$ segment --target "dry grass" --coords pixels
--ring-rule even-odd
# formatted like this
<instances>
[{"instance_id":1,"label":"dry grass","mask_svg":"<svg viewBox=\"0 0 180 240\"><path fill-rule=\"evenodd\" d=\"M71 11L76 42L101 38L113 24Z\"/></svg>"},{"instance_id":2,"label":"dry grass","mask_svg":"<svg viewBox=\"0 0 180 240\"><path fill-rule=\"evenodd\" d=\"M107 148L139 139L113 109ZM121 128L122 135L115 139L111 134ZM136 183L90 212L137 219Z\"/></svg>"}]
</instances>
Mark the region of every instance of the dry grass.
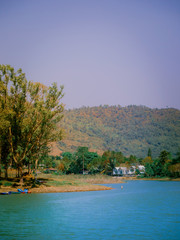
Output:
<instances>
[{"instance_id":1,"label":"dry grass","mask_svg":"<svg viewBox=\"0 0 180 240\"><path fill-rule=\"evenodd\" d=\"M41 178L54 179L58 181L65 181L80 184L101 184L118 183L122 183L123 181L121 177L115 177L104 175L99 174L95 175L86 175L78 174L60 175L44 174L40 174L39 177Z\"/></svg>"},{"instance_id":2,"label":"dry grass","mask_svg":"<svg viewBox=\"0 0 180 240\"><path fill-rule=\"evenodd\" d=\"M74 185L70 185L54 186L50 186L48 187L43 185L38 188L35 188L31 189L31 192L34 193L47 193L64 192L74 192L89 191L93 191L108 190L112 189L112 188L104 186L97 185L93 185L89 184L87 185L80 185L78 186Z\"/></svg>"},{"instance_id":3,"label":"dry grass","mask_svg":"<svg viewBox=\"0 0 180 240\"><path fill-rule=\"evenodd\" d=\"M41 180L39 185L36 184L32 189L32 186L19 185L18 187L8 186L8 184L0 186L0 192L17 191L17 188L23 188L21 189L27 188L33 193L40 193L61 192L68 192L87 191L108 190L112 189L112 188L100 185L94 185L97 184L120 183L123 182L118 178L114 178L109 176L103 175L73 175L75 174L69 175L63 175L43 174L38 174L37 179L37 180ZM13 179L9 179L9 183L14 183Z\"/></svg>"},{"instance_id":4,"label":"dry grass","mask_svg":"<svg viewBox=\"0 0 180 240\"><path fill-rule=\"evenodd\" d=\"M44 174L40 173L42 174L38 174L37 179L41 181L39 185L36 184L35 187L22 185L23 184L19 182L18 183L16 178L12 179L14 178L9 179L9 181L1 180L0 191L0 192L17 191L17 187L22 189L27 188L33 193L42 193L65 192L70 192L91 191L108 190L112 189L112 188L101 185L96 185L99 184L104 184L121 183L126 180L162 180L166 181L169 180L173 180L168 178L158 179L149 179L151 178L143 179L138 179L135 177L115 177L103 175L73 175L75 174L65 175ZM172 179L178 181L180 180L180 179Z\"/></svg>"},{"instance_id":5,"label":"dry grass","mask_svg":"<svg viewBox=\"0 0 180 240\"><path fill-rule=\"evenodd\" d=\"M47 181L46 184L42 185L38 188L33 188L31 191L35 193L44 192L69 192L90 191L108 190L112 189L112 188L100 185L94 185L97 184L120 183L123 181L119 178L114 178L109 176L101 175L76 175L72 174L68 175L63 175L43 174L39 174L38 177L39 179L43 179Z\"/></svg>"}]
</instances>

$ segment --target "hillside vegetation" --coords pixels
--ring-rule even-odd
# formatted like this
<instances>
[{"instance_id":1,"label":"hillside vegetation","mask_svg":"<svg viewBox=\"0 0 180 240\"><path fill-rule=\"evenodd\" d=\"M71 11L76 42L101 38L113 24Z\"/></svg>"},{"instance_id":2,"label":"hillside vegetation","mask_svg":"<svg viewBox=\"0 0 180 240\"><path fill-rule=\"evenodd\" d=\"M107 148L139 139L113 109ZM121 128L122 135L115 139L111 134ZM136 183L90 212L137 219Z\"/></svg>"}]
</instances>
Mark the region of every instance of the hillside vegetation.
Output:
<instances>
[{"instance_id":1,"label":"hillside vegetation","mask_svg":"<svg viewBox=\"0 0 180 240\"><path fill-rule=\"evenodd\" d=\"M151 148L153 157L157 157L162 150L165 150L172 153L173 155L177 152L180 145L180 110L170 108L162 109L153 109L143 106L130 106L126 107L116 106L106 106L92 107L83 107L78 109L68 110L64 112L64 118L61 123L61 127L65 129L65 139L59 143L59 146L62 151L69 151L71 152L76 150L78 146L87 146L91 150L101 153L106 150L121 151L126 156L131 155L135 155L138 157L145 157L147 154L148 148Z\"/></svg>"}]
</instances>

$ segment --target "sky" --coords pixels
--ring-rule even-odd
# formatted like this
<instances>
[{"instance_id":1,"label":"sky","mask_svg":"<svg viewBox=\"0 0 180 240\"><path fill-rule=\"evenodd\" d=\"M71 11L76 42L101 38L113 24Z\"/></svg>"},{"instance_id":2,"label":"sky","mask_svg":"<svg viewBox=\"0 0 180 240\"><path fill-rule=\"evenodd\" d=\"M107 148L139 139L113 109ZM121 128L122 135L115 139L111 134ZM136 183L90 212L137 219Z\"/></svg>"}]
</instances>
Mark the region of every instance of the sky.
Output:
<instances>
[{"instance_id":1,"label":"sky","mask_svg":"<svg viewBox=\"0 0 180 240\"><path fill-rule=\"evenodd\" d=\"M164 108L171 107L180 109L180 1L176 0L32 0L28 1L22 0L0 0L0 64L9 64L17 70L21 68L26 73L27 79L42 83L48 86L55 82L64 86L65 95L62 100L67 109L78 108L83 106L118 105L124 106L133 105L143 105L153 108Z\"/></svg>"}]
</instances>

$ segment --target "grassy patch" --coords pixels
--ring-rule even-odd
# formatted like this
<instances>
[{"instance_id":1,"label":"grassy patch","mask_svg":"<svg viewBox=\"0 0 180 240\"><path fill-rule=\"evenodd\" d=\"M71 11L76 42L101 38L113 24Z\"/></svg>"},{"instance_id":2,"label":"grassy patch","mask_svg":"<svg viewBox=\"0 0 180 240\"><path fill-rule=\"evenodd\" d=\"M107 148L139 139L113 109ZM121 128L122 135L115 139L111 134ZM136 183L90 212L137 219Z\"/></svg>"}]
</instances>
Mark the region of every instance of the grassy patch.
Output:
<instances>
[{"instance_id":1,"label":"grassy patch","mask_svg":"<svg viewBox=\"0 0 180 240\"><path fill-rule=\"evenodd\" d=\"M12 186L14 184L11 182L5 181L4 183L3 181L3 186L8 187Z\"/></svg>"},{"instance_id":2,"label":"grassy patch","mask_svg":"<svg viewBox=\"0 0 180 240\"><path fill-rule=\"evenodd\" d=\"M40 174L39 177L43 177L47 179L48 179L48 186L51 181L56 181L58 182L57 185L61 186L64 185L79 185L96 184L121 183L123 179L119 178L115 178L111 176L103 175L99 174L95 175L86 175L78 174L60 175L44 174ZM57 184L55 182L51 184Z\"/></svg>"},{"instance_id":3,"label":"grassy patch","mask_svg":"<svg viewBox=\"0 0 180 240\"><path fill-rule=\"evenodd\" d=\"M84 182L84 183L77 181L76 182L73 178L73 181L69 180L70 181L66 180L58 179L59 180L54 179L53 180L49 180L46 184L46 186L53 186L57 187L64 186L75 186L84 185L88 184Z\"/></svg>"},{"instance_id":4,"label":"grassy patch","mask_svg":"<svg viewBox=\"0 0 180 240\"><path fill-rule=\"evenodd\" d=\"M73 185L73 183L65 181L61 181L51 180L52 181L48 181L46 185L51 186L56 186L56 187L60 186L69 185Z\"/></svg>"}]
</instances>

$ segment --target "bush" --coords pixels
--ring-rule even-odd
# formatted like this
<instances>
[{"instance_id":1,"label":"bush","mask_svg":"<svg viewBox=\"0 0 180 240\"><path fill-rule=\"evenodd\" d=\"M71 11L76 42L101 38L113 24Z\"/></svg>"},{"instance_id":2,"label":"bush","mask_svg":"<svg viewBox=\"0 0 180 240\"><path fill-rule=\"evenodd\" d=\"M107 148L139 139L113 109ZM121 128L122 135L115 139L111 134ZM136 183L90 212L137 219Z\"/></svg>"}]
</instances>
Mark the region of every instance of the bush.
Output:
<instances>
[{"instance_id":1,"label":"bush","mask_svg":"<svg viewBox=\"0 0 180 240\"><path fill-rule=\"evenodd\" d=\"M9 187L7 186L12 186L12 183L8 182L4 182L3 185L4 186Z\"/></svg>"}]
</instances>

